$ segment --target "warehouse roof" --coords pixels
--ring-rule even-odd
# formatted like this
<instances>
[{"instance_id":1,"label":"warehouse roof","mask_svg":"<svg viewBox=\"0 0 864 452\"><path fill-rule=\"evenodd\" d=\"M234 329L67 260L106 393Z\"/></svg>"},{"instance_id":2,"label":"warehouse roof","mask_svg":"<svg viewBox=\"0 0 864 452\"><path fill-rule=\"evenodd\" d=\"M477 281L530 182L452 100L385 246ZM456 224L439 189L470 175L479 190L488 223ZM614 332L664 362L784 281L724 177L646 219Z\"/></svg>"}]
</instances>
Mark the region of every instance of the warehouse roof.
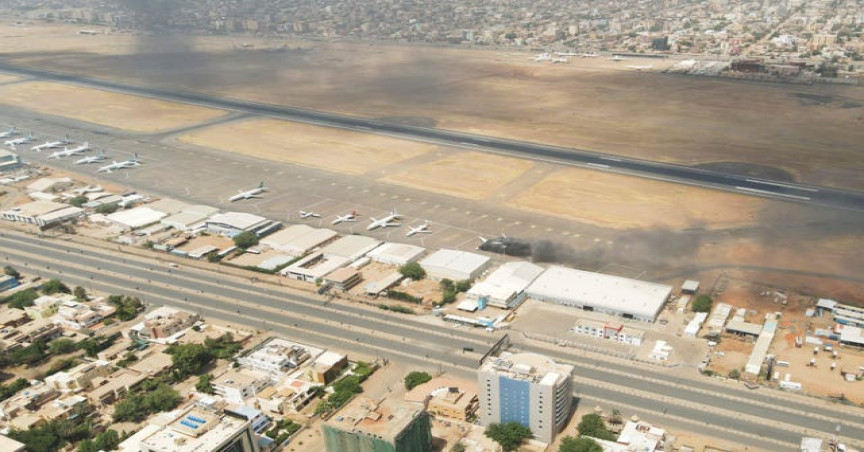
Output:
<instances>
[{"instance_id":1,"label":"warehouse roof","mask_svg":"<svg viewBox=\"0 0 864 452\"><path fill-rule=\"evenodd\" d=\"M208 221L209 223L225 225L229 227L241 230L246 230L261 223L269 221L266 218L256 215L243 212L227 212L225 213L213 215Z\"/></svg>"},{"instance_id":2,"label":"warehouse roof","mask_svg":"<svg viewBox=\"0 0 864 452\"><path fill-rule=\"evenodd\" d=\"M148 207L136 207L136 208L125 210L121 210L106 216L107 219L133 229L145 226L157 222L167 215L162 212L154 210Z\"/></svg>"},{"instance_id":3,"label":"warehouse roof","mask_svg":"<svg viewBox=\"0 0 864 452\"><path fill-rule=\"evenodd\" d=\"M425 248L413 245L398 243L387 242L367 254L373 261L380 262L387 264L402 264L412 262L416 260L425 252Z\"/></svg>"},{"instance_id":4,"label":"warehouse roof","mask_svg":"<svg viewBox=\"0 0 864 452\"><path fill-rule=\"evenodd\" d=\"M562 267L553 266L541 274L528 288L529 295L538 298L577 301L579 304L647 317L655 317L671 293L672 287L638 280Z\"/></svg>"},{"instance_id":5,"label":"warehouse roof","mask_svg":"<svg viewBox=\"0 0 864 452\"><path fill-rule=\"evenodd\" d=\"M334 231L329 229L321 229L313 228L307 225L299 224L294 225L270 235L260 241L261 243L274 249L298 256L334 238L338 234Z\"/></svg>"},{"instance_id":6,"label":"warehouse roof","mask_svg":"<svg viewBox=\"0 0 864 452\"><path fill-rule=\"evenodd\" d=\"M15 211L18 215L30 217L36 217L68 207L70 205L47 200L39 200L16 206L10 210Z\"/></svg>"},{"instance_id":7,"label":"warehouse roof","mask_svg":"<svg viewBox=\"0 0 864 452\"><path fill-rule=\"evenodd\" d=\"M322 251L325 255L345 257L350 260L358 259L381 244L381 241L370 237L359 235L349 235L340 238L322 249Z\"/></svg>"},{"instance_id":8,"label":"warehouse roof","mask_svg":"<svg viewBox=\"0 0 864 452\"><path fill-rule=\"evenodd\" d=\"M505 263L494 271L485 279L477 283L469 290L468 294L475 297L488 296L495 298L504 299L509 297L514 293L518 293L524 290L543 272L543 268L537 265L523 261Z\"/></svg>"},{"instance_id":9,"label":"warehouse roof","mask_svg":"<svg viewBox=\"0 0 864 452\"><path fill-rule=\"evenodd\" d=\"M490 257L474 253L457 250L445 249L441 249L422 260L420 263L423 267L438 267L466 273L473 273L476 269L485 265L490 261Z\"/></svg>"}]
</instances>

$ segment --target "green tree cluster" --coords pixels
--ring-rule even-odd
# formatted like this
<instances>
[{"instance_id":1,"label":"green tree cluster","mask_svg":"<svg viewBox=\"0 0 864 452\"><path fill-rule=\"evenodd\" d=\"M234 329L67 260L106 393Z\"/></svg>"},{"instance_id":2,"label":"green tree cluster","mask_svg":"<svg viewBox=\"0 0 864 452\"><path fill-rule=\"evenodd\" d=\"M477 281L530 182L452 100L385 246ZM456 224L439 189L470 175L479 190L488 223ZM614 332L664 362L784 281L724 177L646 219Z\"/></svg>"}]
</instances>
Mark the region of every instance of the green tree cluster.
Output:
<instances>
[{"instance_id":1,"label":"green tree cluster","mask_svg":"<svg viewBox=\"0 0 864 452\"><path fill-rule=\"evenodd\" d=\"M176 407L180 403L182 399L178 392L166 384L161 384L154 389L144 392L131 394L117 404L114 412L113 419L118 422L140 422L147 418L150 414L170 410Z\"/></svg>"},{"instance_id":2,"label":"green tree cluster","mask_svg":"<svg viewBox=\"0 0 864 452\"><path fill-rule=\"evenodd\" d=\"M5 304L10 308L24 309L25 307L32 306L35 299L39 297L38 292L33 288L28 288L3 298L0 303Z\"/></svg>"},{"instance_id":3,"label":"green tree cluster","mask_svg":"<svg viewBox=\"0 0 864 452\"><path fill-rule=\"evenodd\" d=\"M5 266L3 269L3 273L16 279L21 279L21 275L14 267L10 266Z\"/></svg>"},{"instance_id":4,"label":"green tree cluster","mask_svg":"<svg viewBox=\"0 0 864 452\"><path fill-rule=\"evenodd\" d=\"M326 414L339 409L343 406L356 394L362 393L362 388L361 384L373 373L374 369L368 363L362 362L358 362L353 370L353 374L345 377L333 383L332 388L334 392L318 404L315 409L315 414L318 415Z\"/></svg>"},{"instance_id":5,"label":"green tree cluster","mask_svg":"<svg viewBox=\"0 0 864 452\"><path fill-rule=\"evenodd\" d=\"M101 335L85 339L76 344L78 348L85 351L85 354L89 357L95 357L101 351L111 346L120 335L120 333L116 333L108 337L106 337Z\"/></svg>"},{"instance_id":6,"label":"green tree cluster","mask_svg":"<svg viewBox=\"0 0 864 452\"><path fill-rule=\"evenodd\" d=\"M602 452L603 448L596 442L590 438L586 437L573 438L573 437L568 436L562 439L558 452Z\"/></svg>"},{"instance_id":7,"label":"green tree cluster","mask_svg":"<svg viewBox=\"0 0 864 452\"><path fill-rule=\"evenodd\" d=\"M200 376L198 381L195 386L195 387L198 392L209 394L213 394L214 392L211 384L214 377L213 375L208 373Z\"/></svg>"},{"instance_id":8,"label":"green tree cluster","mask_svg":"<svg viewBox=\"0 0 864 452\"><path fill-rule=\"evenodd\" d=\"M23 378L19 378L7 385L0 384L0 401L7 399L21 390L30 386L29 381Z\"/></svg>"},{"instance_id":9,"label":"green tree cluster","mask_svg":"<svg viewBox=\"0 0 864 452\"><path fill-rule=\"evenodd\" d=\"M116 307L116 316L121 321L126 321L134 319L138 314L144 310L144 305L139 298L123 295L112 295L108 297L108 302Z\"/></svg>"},{"instance_id":10,"label":"green tree cluster","mask_svg":"<svg viewBox=\"0 0 864 452\"><path fill-rule=\"evenodd\" d=\"M88 202L88 198L85 196L81 195L70 198L67 202L74 207L79 207L79 208L84 204Z\"/></svg>"},{"instance_id":11,"label":"green tree cluster","mask_svg":"<svg viewBox=\"0 0 864 452\"><path fill-rule=\"evenodd\" d=\"M522 425L516 422L511 422L502 424L494 423L490 424L486 429L484 435L497 442L502 448L506 452L515 450L525 439L531 437L532 433L529 428Z\"/></svg>"},{"instance_id":12,"label":"green tree cluster","mask_svg":"<svg viewBox=\"0 0 864 452\"><path fill-rule=\"evenodd\" d=\"M298 431L303 426L287 418L284 418L276 422L275 426L270 430L266 432L266 436L267 436L275 441L276 445L279 445L286 441L289 437Z\"/></svg>"},{"instance_id":13,"label":"green tree cluster","mask_svg":"<svg viewBox=\"0 0 864 452\"><path fill-rule=\"evenodd\" d=\"M114 430L110 429L96 435L94 439L86 439L80 442L77 449L77 452L94 452L116 450L120 443L120 435Z\"/></svg>"},{"instance_id":14,"label":"green tree cluster","mask_svg":"<svg viewBox=\"0 0 864 452\"><path fill-rule=\"evenodd\" d=\"M86 438L91 434L90 430L91 426L85 423L82 423L76 419L54 420L44 423L26 430L14 430L9 432L8 436L17 441L24 443L27 451L40 452L56 452L68 444L77 442Z\"/></svg>"},{"instance_id":15,"label":"green tree cluster","mask_svg":"<svg viewBox=\"0 0 864 452\"><path fill-rule=\"evenodd\" d=\"M400 274L407 278L414 280L423 280L426 276L426 272L419 263L415 262L411 262L401 266L398 270Z\"/></svg>"},{"instance_id":16,"label":"green tree cluster","mask_svg":"<svg viewBox=\"0 0 864 452\"><path fill-rule=\"evenodd\" d=\"M72 368L79 364L79 361L75 358L68 358L59 360L53 363L45 373L40 376L39 379L43 380L49 376L53 375L59 372L67 370Z\"/></svg>"},{"instance_id":17,"label":"green tree cluster","mask_svg":"<svg viewBox=\"0 0 864 452\"><path fill-rule=\"evenodd\" d=\"M71 353L77 350L77 346L75 342L69 339L63 338L52 341L48 346L48 353L55 355L66 354Z\"/></svg>"},{"instance_id":18,"label":"green tree cluster","mask_svg":"<svg viewBox=\"0 0 864 452\"><path fill-rule=\"evenodd\" d=\"M387 297L390 298L402 301L418 304L422 302L422 298L416 297L412 295L405 292L400 291L391 289L387 291Z\"/></svg>"},{"instance_id":19,"label":"green tree cluster","mask_svg":"<svg viewBox=\"0 0 864 452\"><path fill-rule=\"evenodd\" d=\"M230 333L226 333L214 339L209 338L205 339L204 346L210 350L216 358L223 359L231 359L243 346L238 342L234 341L233 335Z\"/></svg>"},{"instance_id":20,"label":"green tree cluster","mask_svg":"<svg viewBox=\"0 0 864 452\"><path fill-rule=\"evenodd\" d=\"M119 207L116 203L109 204L102 204L96 207L94 210L97 213L105 215L109 215L117 211Z\"/></svg>"},{"instance_id":21,"label":"green tree cluster","mask_svg":"<svg viewBox=\"0 0 864 452\"><path fill-rule=\"evenodd\" d=\"M88 301L89 297L88 296L85 288L81 286L76 286L73 291L73 295L74 295L77 301L84 302Z\"/></svg>"},{"instance_id":22,"label":"green tree cluster","mask_svg":"<svg viewBox=\"0 0 864 452\"><path fill-rule=\"evenodd\" d=\"M380 309L399 313L408 314L414 314L414 312L411 308L395 305L379 304L376 306Z\"/></svg>"},{"instance_id":23,"label":"green tree cluster","mask_svg":"<svg viewBox=\"0 0 864 452\"><path fill-rule=\"evenodd\" d=\"M697 312L709 312L712 306L713 302L712 298L705 294L699 294L692 303L691 306L692 311Z\"/></svg>"},{"instance_id":24,"label":"green tree cluster","mask_svg":"<svg viewBox=\"0 0 864 452\"><path fill-rule=\"evenodd\" d=\"M599 415L591 413L583 416L580 422L577 426L579 433L584 436L588 436L600 439L613 441L616 439L614 434L607 429L603 420Z\"/></svg>"},{"instance_id":25,"label":"green tree cluster","mask_svg":"<svg viewBox=\"0 0 864 452\"><path fill-rule=\"evenodd\" d=\"M234 243L238 248L245 249L249 248L258 244L260 239L254 232L247 231L239 234L235 235L233 239Z\"/></svg>"},{"instance_id":26,"label":"green tree cluster","mask_svg":"<svg viewBox=\"0 0 864 452\"><path fill-rule=\"evenodd\" d=\"M165 351L172 356L172 371L175 381L181 381L190 376L200 374L206 366L210 364L216 358L212 350L204 345L195 343L187 343L189 344L173 345Z\"/></svg>"},{"instance_id":27,"label":"green tree cluster","mask_svg":"<svg viewBox=\"0 0 864 452\"><path fill-rule=\"evenodd\" d=\"M473 281L469 280L461 280L455 283L451 280L445 278L440 281L439 286L442 291L442 298L440 305L450 304L456 301L458 293L467 292L473 284Z\"/></svg>"},{"instance_id":28,"label":"green tree cluster","mask_svg":"<svg viewBox=\"0 0 864 452\"><path fill-rule=\"evenodd\" d=\"M412 371L404 377L404 382L406 390L410 390L421 384L425 383L431 380L433 378L428 373L420 371Z\"/></svg>"},{"instance_id":29,"label":"green tree cluster","mask_svg":"<svg viewBox=\"0 0 864 452\"><path fill-rule=\"evenodd\" d=\"M41 287L43 294L47 295L54 294L58 293L71 294L71 289L58 279L54 278L47 281Z\"/></svg>"}]
</instances>

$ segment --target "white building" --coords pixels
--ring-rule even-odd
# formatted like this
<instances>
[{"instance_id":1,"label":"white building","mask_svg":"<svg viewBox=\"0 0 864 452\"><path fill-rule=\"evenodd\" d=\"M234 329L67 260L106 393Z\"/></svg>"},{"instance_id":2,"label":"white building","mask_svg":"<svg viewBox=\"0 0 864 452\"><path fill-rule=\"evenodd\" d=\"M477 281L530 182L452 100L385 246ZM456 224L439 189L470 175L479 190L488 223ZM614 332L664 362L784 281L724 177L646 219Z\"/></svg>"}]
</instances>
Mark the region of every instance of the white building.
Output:
<instances>
[{"instance_id":1,"label":"white building","mask_svg":"<svg viewBox=\"0 0 864 452\"><path fill-rule=\"evenodd\" d=\"M382 242L374 238L360 235L348 235L342 237L322 248L322 252L325 256L332 257L342 257L352 262L362 257L379 246Z\"/></svg>"},{"instance_id":2,"label":"white building","mask_svg":"<svg viewBox=\"0 0 864 452\"><path fill-rule=\"evenodd\" d=\"M260 216L241 212L228 212L211 216L205 223L207 230L212 233L232 237L243 232L251 232L258 233L263 230L268 229L274 225L272 221Z\"/></svg>"},{"instance_id":3,"label":"white building","mask_svg":"<svg viewBox=\"0 0 864 452\"><path fill-rule=\"evenodd\" d=\"M483 280L473 285L466 295L470 299L478 300L484 298L489 305L507 309L517 306L525 297L525 290L543 271L542 267L528 262L518 261L504 264L490 274Z\"/></svg>"},{"instance_id":4,"label":"white building","mask_svg":"<svg viewBox=\"0 0 864 452\"><path fill-rule=\"evenodd\" d=\"M3 212L0 215L4 219L10 221L22 222L36 225L42 227L58 224L83 216L85 213L83 209L69 205L46 200L39 200L17 206Z\"/></svg>"},{"instance_id":5,"label":"white building","mask_svg":"<svg viewBox=\"0 0 864 452\"><path fill-rule=\"evenodd\" d=\"M271 385L271 380L270 375L266 373L247 370L229 370L211 382L211 386L215 394L220 396L229 403L244 404L246 400L254 397L265 388Z\"/></svg>"},{"instance_id":6,"label":"white building","mask_svg":"<svg viewBox=\"0 0 864 452\"><path fill-rule=\"evenodd\" d=\"M431 278L436 279L449 279L453 281L470 280L476 279L486 269L490 262L490 258L479 254L456 250L445 249L441 249L420 261L420 264Z\"/></svg>"},{"instance_id":7,"label":"white building","mask_svg":"<svg viewBox=\"0 0 864 452\"><path fill-rule=\"evenodd\" d=\"M570 330L578 334L582 334L613 341L636 346L640 346L642 342L644 335L643 331L628 328L625 331L625 327L622 323L606 322L602 322L585 319L580 319L572 329Z\"/></svg>"},{"instance_id":8,"label":"white building","mask_svg":"<svg viewBox=\"0 0 864 452\"><path fill-rule=\"evenodd\" d=\"M20 157L15 153L9 150L5 149L0 149L0 171L5 171L15 169L21 166L22 164Z\"/></svg>"},{"instance_id":9,"label":"white building","mask_svg":"<svg viewBox=\"0 0 864 452\"><path fill-rule=\"evenodd\" d=\"M237 359L240 364L252 370L278 375L282 375L296 368L304 362L310 359L310 352L303 346L278 338L273 338L245 356Z\"/></svg>"},{"instance_id":10,"label":"white building","mask_svg":"<svg viewBox=\"0 0 864 452\"><path fill-rule=\"evenodd\" d=\"M413 245L388 242L369 252L367 255L373 261L389 265L400 266L417 261L426 252L425 248Z\"/></svg>"},{"instance_id":11,"label":"white building","mask_svg":"<svg viewBox=\"0 0 864 452\"><path fill-rule=\"evenodd\" d=\"M105 216L107 220L119 226L125 230L132 230L142 228L159 222L162 218L167 217L165 213L146 207L137 207L126 210L121 210Z\"/></svg>"},{"instance_id":12,"label":"white building","mask_svg":"<svg viewBox=\"0 0 864 452\"><path fill-rule=\"evenodd\" d=\"M301 224L293 225L270 235L260 241L261 244L295 257L303 255L331 240L337 236L337 232L329 229L323 229L313 228L307 225Z\"/></svg>"},{"instance_id":13,"label":"white building","mask_svg":"<svg viewBox=\"0 0 864 452\"><path fill-rule=\"evenodd\" d=\"M195 229L204 227L207 218L215 213L219 210L210 206L196 205L185 207L182 211L175 213L164 212L170 215L159 222L163 225L177 230L186 232ZM163 211L159 209L153 209L157 210Z\"/></svg>"},{"instance_id":14,"label":"white building","mask_svg":"<svg viewBox=\"0 0 864 452\"><path fill-rule=\"evenodd\" d=\"M594 311L641 321L653 322L671 294L672 287L643 281L562 267L553 266L542 273L526 290L529 297L544 301L578 308L588 311Z\"/></svg>"},{"instance_id":15,"label":"white building","mask_svg":"<svg viewBox=\"0 0 864 452\"><path fill-rule=\"evenodd\" d=\"M573 397L572 392L573 366L557 363L544 356L532 353L504 354L498 358L489 358L478 371L479 418L482 424L517 422L531 429L536 439L546 443L551 443L556 435L564 425L569 416Z\"/></svg>"},{"instance_id":16,"label":"white building","mask_svg":"<svg viewBox=\"0 0 864 452\"><path fill-rule=\"evenodd\" d=\"M118 449L123 452L259 452L259 446L250 421L240 417L216 413L199 408L192 407L158 415L152 419L149 425L119 445Z\"/></svg>"},{"instance_id":17,"label":"white building","mask_svg":"<svg viewBox=\"0 0 864 452\"><path fill-rule=\"evenodd\" d=\"M702 325L707 318L708 314L707 312L698 312L693 319L689 322L685 328L684 332L684 336L689 337L696 337Z\"/></svg>"}]
</instances>

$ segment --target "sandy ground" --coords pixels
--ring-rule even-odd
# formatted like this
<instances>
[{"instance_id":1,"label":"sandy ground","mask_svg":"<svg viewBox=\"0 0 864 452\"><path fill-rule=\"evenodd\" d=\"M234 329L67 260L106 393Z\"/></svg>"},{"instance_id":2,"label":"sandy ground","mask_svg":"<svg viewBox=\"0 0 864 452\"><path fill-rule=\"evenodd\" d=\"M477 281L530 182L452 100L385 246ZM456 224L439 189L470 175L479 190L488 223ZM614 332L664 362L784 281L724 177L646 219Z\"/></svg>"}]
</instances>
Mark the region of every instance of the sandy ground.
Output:
<instances>
[{"instance_id":1,"label":"sandy ground","mask_svg":"<svg viewBox=\"0 0 864 452\"><path fill-rule=\"evenodd\" d=\"M20 77L15 76L6 74L0 74L0 83L5 83L20 80Z\"/></svg>"},{"instance_id":2,"label":"sandy ground","mask_svg":"<svg viewBox=\"0 0 864 452\"><path fill-rule=\"evenodd\" d=\"M637 180L631 177L583 169L569 168L551 174L538 183L511 199L510 203L518 208L600 226L622 229L660 227L676 229L708 225L714 229L752 223L763 201L757 198L682 185L650 180Z\"/></svg>"},{"instance_id":3,"label":"sandy ground","mask_svg":"<svg viewBox=\"0 0 864 452\"><path fill-rule=\"evenodd\" d=\"M200 146L249 155L256 157L310 166L347 174L361 174L432 151L436 146L381 136L269 119L261 119L237 122L198 130L181 137L181 141Z\"/></svg>"},{"instance_id":4,"label":"sandy ground","mask_svg":"<svg viewBox=\"0 0 864 452\"><path fill-rule=\"evenodd\" d=\"M531 161L475 152L468 152L447 157L425 164L413 167L404 171L381 178L386 182L447 195L471 199L481 199L486 198L533 167Z\"/></svg>"},{"instance_id":5,"label":"sandy ground","mask_svg":"<svg viewBox=\"0 0 864 452\"><path fill-rule=\"evenodd\" d=\"M123 94L46 82L27 82L12 85L0 86L0 103L29 109L45 114L67 117L124 130L136 132L157 132L191 125L223 115L224 111L210 109Z\"/></svg>"}]
</instances>

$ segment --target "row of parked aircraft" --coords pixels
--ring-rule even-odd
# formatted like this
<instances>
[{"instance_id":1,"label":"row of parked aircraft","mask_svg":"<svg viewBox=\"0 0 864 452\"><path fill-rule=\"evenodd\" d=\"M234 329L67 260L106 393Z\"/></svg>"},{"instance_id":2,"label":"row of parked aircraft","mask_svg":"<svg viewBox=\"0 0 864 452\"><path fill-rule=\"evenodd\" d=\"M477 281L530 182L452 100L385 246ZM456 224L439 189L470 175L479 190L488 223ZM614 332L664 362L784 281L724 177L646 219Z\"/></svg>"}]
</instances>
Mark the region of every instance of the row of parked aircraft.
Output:
<instances>
[{"instance_id":1,"label":"row of parked aircraft","mask_svg":"<svg viewBox=\"0 0 864 452\"><path fill-rule=\"evenodd\" d=\"M67 147L75 142L69 138L67 134L64 138L54 141L45 141L44 143L31 147L31 150L37 152L48 149L55 149L62 146L63 149L54 152L46 157L49 159L59 159L73 156L85 153L92 149L88 141L78 146L71 148ZM13 149L20 145L35 141L36 138L32 131L26 135L16 138L12 138L20 133L14 125L7 130L0 133L0 139L5 138L11 138L3 143ZM115 170L135 167L141 165L138 155L134 154L132 158L124 161L114 161L97 169L97 172L105 172L110 173ZM76 165L97 163L106 160L107 156L103 150L96 155L81 158L73 162Z\"/></svg>"}]
</instances>

